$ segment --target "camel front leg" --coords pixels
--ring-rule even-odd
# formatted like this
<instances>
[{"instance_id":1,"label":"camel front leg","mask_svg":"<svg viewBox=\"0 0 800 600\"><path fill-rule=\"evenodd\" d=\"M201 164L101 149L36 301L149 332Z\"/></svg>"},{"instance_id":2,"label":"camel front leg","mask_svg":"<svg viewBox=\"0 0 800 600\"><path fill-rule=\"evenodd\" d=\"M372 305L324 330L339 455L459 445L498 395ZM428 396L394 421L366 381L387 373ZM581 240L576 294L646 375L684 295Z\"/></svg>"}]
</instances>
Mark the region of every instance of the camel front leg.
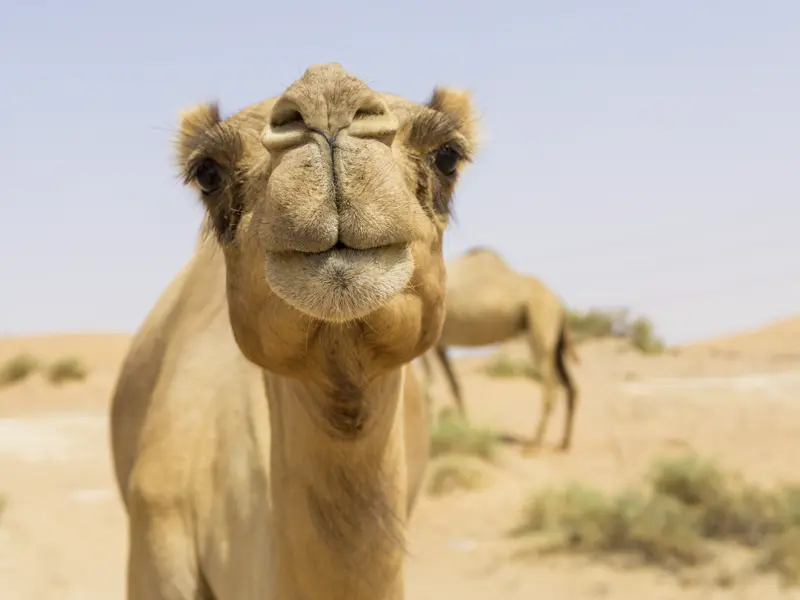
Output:
<instances>
[{"instance_id":1,"label":"camel front leg","mask_svg":"<svg viewBox=\"0 0 800 600\"><path fill-rule=\"evenodd\" d=\"M127 600L209 600L213 597L206 592L199 573L195 551L185 520L177 510L149 507L142 502L131 508L129 531L130 542L127 571Z\"/></svg>"}]
</instances>

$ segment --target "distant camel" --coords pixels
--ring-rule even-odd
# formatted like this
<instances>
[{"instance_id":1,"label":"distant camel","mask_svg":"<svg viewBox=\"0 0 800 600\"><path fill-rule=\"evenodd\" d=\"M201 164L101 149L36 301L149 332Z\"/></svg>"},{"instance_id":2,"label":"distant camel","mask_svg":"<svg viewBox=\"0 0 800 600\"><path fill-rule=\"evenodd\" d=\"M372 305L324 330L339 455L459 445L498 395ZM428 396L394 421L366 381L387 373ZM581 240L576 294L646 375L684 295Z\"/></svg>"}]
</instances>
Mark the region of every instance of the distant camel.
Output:
<instances>
[{"instance_id":1,"label":"distant camel","mask_svg":"<svg viewBox=\"0 0 800 600\"><path fill-rule=\"evenodd\" d=\"M572 343L565 308L557 296L542 282L534 277L516 272L494 251L483 248L474 248L447 264L445 325L437 345L422 357L422 364L429 384L431 376L430 352L437 355L444 369L461 415L467 417L461 390L446 351L449 346L479 347L503 342L522 334L526 335L543 390L542 412L533 440L526 445L525 453L529 454L540 446L551 414L556 396L557 386L561 385L566 389L567 405L566 421L560 450L568 450L571 444L574 415L578 399L578 389L565 361L565 354L578 364L579 359Z\"/></svg>"}]
</instances>

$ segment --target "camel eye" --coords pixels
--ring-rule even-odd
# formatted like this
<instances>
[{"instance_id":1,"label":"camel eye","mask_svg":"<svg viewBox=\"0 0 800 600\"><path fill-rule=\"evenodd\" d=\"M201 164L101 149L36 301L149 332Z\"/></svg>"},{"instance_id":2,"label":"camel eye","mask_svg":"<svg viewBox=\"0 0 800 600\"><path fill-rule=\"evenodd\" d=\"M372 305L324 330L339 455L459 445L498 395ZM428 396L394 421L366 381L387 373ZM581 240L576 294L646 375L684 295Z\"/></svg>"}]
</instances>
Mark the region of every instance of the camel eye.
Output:
<instances>
[{"instance_id":1,"label":"camel eye","mask_svg":"<svg viewBox=\"0 0 800 600\"><path fill-rule=\"evenodd\" d=\"M444 145L435 151L434 159L434 163L439 171L446 176L450 176L454 175L461 159L459 152L449 145Z\"/></svg>"},{"instance_id":2,"label":"camel eye","mask_svg":"<svg viewBox=\"0 0 800 600\"><path fill-rule=\"evenodd\" d=\"M194 179L204 194L212 194L218 192L222 185L222 178L221 167L216 161L206 158L201 160L195 168L194 173Z\"/></svg>"}]
</instances>

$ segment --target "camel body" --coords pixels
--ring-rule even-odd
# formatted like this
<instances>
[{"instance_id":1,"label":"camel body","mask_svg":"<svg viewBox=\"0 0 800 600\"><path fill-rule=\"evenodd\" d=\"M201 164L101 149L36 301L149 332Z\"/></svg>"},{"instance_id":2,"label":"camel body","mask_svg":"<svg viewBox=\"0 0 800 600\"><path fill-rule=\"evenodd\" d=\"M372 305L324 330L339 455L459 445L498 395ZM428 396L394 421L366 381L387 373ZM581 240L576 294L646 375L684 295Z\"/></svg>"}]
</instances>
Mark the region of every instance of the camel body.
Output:
<instances>
[{"instance_id":1,"label":"camel body","mask_svg":"<svg viewBox=\"0 0 800 600\"><path fill-rule=\"evenodd\" d=\"M134 338L111 401L111 443L117 483L128 514L127 600L400 600L404 597L405 535L428 455L428 412L410 363L434 345L444 321L444 263L441 249L454 187L474 148L474 113L468 92L438 87L425 104L374 91L336 63L311 66L282 93L223 118L216 104L201 104L183 112L175 147L182 179L197 192L206 216L193 257L163 293Z\"/></svg>"},{"instance_id":2,"label":"camel body","mask_svg":"<svg viewBox=\"0 0 800 600\"><path fill-rule=\"evenodd\" d=\"M163 550L181 561L187 584L201 594L197 581L214 590L229 590L215 600L268 599L274 566L269 561L273 536L270 500L270 421L261 369L244 358L235 341L228 317L223 256L213 245L201 243L187 266L175 277L141 326L126 357L112 405L113 451L116 480L128 511L148 510L154 501L170 516L163 526L177 526L170 534L174 546ZM423 476L429 450L428 413L414 370L406 366L403 405L408 487L408 514L412 510ZM145 496L148 506L135 504ZM134 477L137 494L130 493Z\"/></svg>"},{"instance_id":3,"label":"camel body","mask_svg":"<svg viewBox=\"0 0 800 600\"><path fill-rule=\"evenodd\" d=\"M533 279L521 281L517 273L509 269L505 262L495 253L477 249L447 264L446 304L447 308L445 322L440 340L440 345L448 346L477 347L501 343L525 332L529 298L544 298L541 294L541 283ZM548 310L553 308L541 301L537 308ZM530 289L529 293L520 293L525 289Z\"/></svg>"}]
</instances>

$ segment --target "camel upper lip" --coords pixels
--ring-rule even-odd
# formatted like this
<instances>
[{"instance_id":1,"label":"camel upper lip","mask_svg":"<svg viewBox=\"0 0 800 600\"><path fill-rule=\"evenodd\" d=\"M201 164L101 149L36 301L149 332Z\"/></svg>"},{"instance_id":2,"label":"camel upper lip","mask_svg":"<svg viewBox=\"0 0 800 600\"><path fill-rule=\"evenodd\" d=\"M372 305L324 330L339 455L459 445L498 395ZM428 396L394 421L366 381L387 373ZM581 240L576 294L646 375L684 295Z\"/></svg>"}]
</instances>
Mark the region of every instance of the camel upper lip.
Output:
<instances>
[{"instance_id":1,"label":"camel upper lip","mask_svg":"<svg viewBox=\"0 0 800 600\"><path fill-rule=\"evenodd\" d=\"M350 246L338 240L334 245L327 249L319 252L311 252L306 254L313 255L322 255L336 251L352 251L357 252L372 251L391 248L397 244L388 244L359 248Z\"/></svg>"},{"instance_id":2,"label":"camel upper lip","mask_svg":"<svg viewBox=\"0 0 800 600\"><path fill-rule=\"evenodd\" d=\"M381 250L386 250L407 245L398 243L390 244L383 244L374 246L362 247L361 248L350 246L338 240L335 244L323 250L315 251L309 251L288 249L278 250L268 250L267 254L277 255L285 255L323 256L335 252L344 252L348 251L355 252L367 252Z\"/></svg>"}]
</instances>

